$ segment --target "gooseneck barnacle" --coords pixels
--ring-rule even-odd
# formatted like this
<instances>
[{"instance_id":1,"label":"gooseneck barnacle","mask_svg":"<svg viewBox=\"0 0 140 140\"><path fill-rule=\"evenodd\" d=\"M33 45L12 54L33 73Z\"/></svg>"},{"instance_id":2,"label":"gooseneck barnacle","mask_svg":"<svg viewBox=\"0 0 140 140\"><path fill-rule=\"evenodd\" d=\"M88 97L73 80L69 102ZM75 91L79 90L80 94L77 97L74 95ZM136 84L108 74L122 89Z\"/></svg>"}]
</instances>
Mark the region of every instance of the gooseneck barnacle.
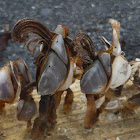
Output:
<instances>
[{"instance_id":1,"label":"gooseneck barnacle","mask_svg":"<svg viewBox=\"0 0 140 140\"><path fill-rule=\"evenodd\" d=\"M48 45L50 42L53 36L53 34L49 31L50 30L46 28L48 27L45 27L42 23L41 24L38 20L30 18L25 18L23 19L18 21L15 25L13 29L12 36L13 40L16 42L26 42L29 38L28 39L28 34L35 34L39 36L40 37L34 38L32 38L32 39L28 41L26 46L28 50L28 51L33 52L35 51L36 47L39 43L43 43L43 45ZM35 44L32 50L29 47L31 43L35 43Z\"/></svg>"}]
</instances>

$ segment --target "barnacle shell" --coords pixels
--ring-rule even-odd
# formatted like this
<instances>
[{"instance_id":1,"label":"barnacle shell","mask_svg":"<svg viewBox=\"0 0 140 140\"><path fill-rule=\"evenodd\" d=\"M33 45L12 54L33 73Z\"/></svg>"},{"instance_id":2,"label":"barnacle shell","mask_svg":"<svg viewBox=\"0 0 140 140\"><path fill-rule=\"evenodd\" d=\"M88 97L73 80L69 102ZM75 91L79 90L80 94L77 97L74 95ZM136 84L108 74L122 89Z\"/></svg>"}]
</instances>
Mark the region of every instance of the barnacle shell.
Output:
<instances>
[{"instance_id":1,"label":"barnacle shell","mask_svg":"<svg viewBox=\"0 0 140 140\"><path fill-rule=\"evenodd\" d=\"M47 95L54 94L55 92L64 81L66 79L67 73L67 69L65 65L61 60L54 52L50 52L47 58L46 64L45 62L42 72L43 71L39 82L38 85L38 93L41 95Z\"/></svg>"},{"instance_id":2,"label":"barnacle shell","mask_svg":"<svg viewBox=\"0 0 140 140\"><path fill-rule=\"evenodd\" d=\"M11 102L14 98L14 91L13 84L11 80L11 72L9 67L7 66L6 66L1 69L0 70L0 100L7 102Z\"/></svg>"},{"instance_id":3,"label":"barnacle shell","mask_svg":"<svg viewBox=\"0 0 140 140\"><path fill-rule=\"evenodd\" d=\"M112 101L108 103L106 108L104 109L110 110L118 108L119 105L118 100L113 100L115 101Z\"/></svg>"},{"instance_id":4,"label":"barnacle shell","mask_svg":"<svg viewBox=\"0 0 140 140\"><path fill-rule=\"evenodd\" d=\"M106 50L108 50L108 49L111 45L109 41L107 41L107 39L105 37L101 36L101 40L104 45Z\"/></svg>"},{"instance_id":5,"label":"barnacle shell","mask_svg":"<svg viewBox=\"0 0 140 140\"><path fill-rule=\"evenodd\" d=\"M17 73L15 72L14 65L12 61L10 61L10 63L11 71L19 87L20 85L21 87L20 81L19 81Z\"/></svg>"},{"instance_id":6,"label":"barnacle shell","mask_svg":"<svg viewBox=\"0 0 140 140\"><path fill-rule=\"evenodd\" d=\"M110 21L112 28L113 29L115 29L117 33L118 39L120 38L120 22L118 22L118 21L114 19L110 19L109 21Z\"/></svg>"},{"instance_id":7,"label":"barnacle shell","mask_svg":"<svg viewBox=\"0 0 140 140\"><path fill-rule=\"evenodd\" d=\"M104 68L108 76L112 75L111 74L111 57L109 53L103 52L104 53L99 53L98 56L102 64L102 65Z\"/></svg>"},{"instance_id":8,"label":"barnacle shell","mask_svg":"<svg viewBox=\"0 0 140 140\"><path fill-rule=\"evenodd\" d=\"M87 71L83 76L80 82L81 90L83 93L88 94L94 94L103 92L105 90L108 80L107 81L107 76L99 60L97 60L92 63L90 67Z\"/></svg>"},{"instance_id":9,"label":"barnacle shell","mask_svg":"<svg viewBox=\"0 0 140 140\"><path fill-rule=\"evenodd\" d=\"M18 60L14 62L14 66L15 65L22 76L22 82L24 79L24 85L21 86L24 86L32 81L32 79L27 66L24 60L20 58L19 60L18 58Z\"/></svg>"},{"instance_id":10,"label":"barnacle shell","mask_svg":"<svg viewBox=\"0 0 140 140\"><path fill-rule=\"evenodd\" d=\"M63 38L60 34L56 36L53 41L51 45L51 48L55 51L62 61L66 64L68 63L68 59L65 46Z\"/></svg>"},{"instance_id":11,"label":"barnacle shell","mask_svg":"<svg viewBox=\"0 0 140 140\"><path fill-rule=\"evenodd\" d=\"M67 27L66 26L58 25L57 25L56 29L52 32L62 35L63 38L65 38L69 35L69 31Z\"/></svg>"},{"instance_id":12,"label":"barnacle shell","mask_svg":"<svg viewBox=\"0 0 140 140\"><path fill-rule=\"evenodd\" d=\"M113 29L113 53L116 57L117 56L121 54L121 45L120 47L119 39L117 33L115 29Z\"/></svg>"},{"instance_id":13,"label":"barnacle shell","mask_svg":"<svg viewBox=\"0 0 140 140\"><path fill-rule=\"evenodd\" d=\"M118 20L110 19L110 21L112 28L113 32L112 37L113 35L113 41L111 46L110 49L111 50L113 46L113 51L111 51L112 54L116 56L120 55L121 53L121 47L119 42L120 34L120 22L116 21Z\"/></svg>"},{"instance_id":14,"label":"barnacle shell","mask_svg":"<svg viewBox=\"0 0 140 140\"><path fill-rule=\"evenodd\" d=\"M123 56L117 56L114 60L112 66L112 74L110 88L115 88L119 86L124 84L129 78L131 74L131 67L129 63L127 61Z\"/></svg>"},{"instance_id":15,"label":"barnacle shell","mask_svg":"<svg viewBox=\"0 0 140 140\"><path fill-rule=\"evenodd\" d=\"M112 53L115 57L116 56L120 55L122 51L121 52L121 47L119 42L120 34L120 22L116 21L118 20L110 19L110 22L112 27L113 33L112 32L113 40L112 45L110 45L110 44L103 36L101 39L103 43L104 44L107 51L108 52L112 55Z\"/></svg>"},{"instance_id":16,"label":"barnacle shell","mask_svg":"<svg viewBox=\"0 0 140 140\"><path fill-rule=\"evenodd\" d=\"M31 120L34 115L36 114L37 108L35 103L33 102L26 101L22 100L21 99L18 103L17 110L17 116L18 120L25 121Z\"/></svg>"},{"instance_id":17,"label":"barnacle shell","mask_svg":"<svg viewBox=\"0 0 140 140\"><path fill-rule=\"evenodd\" d=\"M13 62L11 60L9 64L9 65L11 69L10 68L11 72L11 77L14 90L15 94L14 92L15 96L15 100L19 99L18 98L19 93L20 95L21 89L21 77L19 76L17 68L15 67Z\"/></svg>"},{"instance_id":18,"label":"barnacle shell","mask_svg":"<svg viewBox=\"0 0 140 140\"><path fill-rule=\"evenodd\" d=\"M64 90L68 89L68 87L72 84L73 78L73 73L74 65L74 61L71 60L70 63L70 68L69 73L65 82L59 90L60 91L64 91Z\"/></svg>"}]
</instances>

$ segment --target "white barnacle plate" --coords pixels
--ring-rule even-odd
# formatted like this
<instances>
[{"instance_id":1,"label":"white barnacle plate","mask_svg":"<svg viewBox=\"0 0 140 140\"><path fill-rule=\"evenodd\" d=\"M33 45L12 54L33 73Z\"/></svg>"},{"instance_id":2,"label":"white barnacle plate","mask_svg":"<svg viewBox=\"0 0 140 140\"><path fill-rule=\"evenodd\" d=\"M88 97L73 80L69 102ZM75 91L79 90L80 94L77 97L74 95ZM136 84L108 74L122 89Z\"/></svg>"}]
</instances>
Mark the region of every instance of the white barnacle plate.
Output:
<instances>
[{"instance_id":1,"label":"white barnacle plate","mask_svg":"<svg viewBox=\"0 0 140 140\"><path fill-rule=\"evenodd\" d=\"M113 62L112 67L112 75L111 79L110 88L114 89L115 88L119 86L124 84L129 78L131 74L131 67L129 63L127 61L123 56L117 56Z\"/></svg>"}]
</instances>

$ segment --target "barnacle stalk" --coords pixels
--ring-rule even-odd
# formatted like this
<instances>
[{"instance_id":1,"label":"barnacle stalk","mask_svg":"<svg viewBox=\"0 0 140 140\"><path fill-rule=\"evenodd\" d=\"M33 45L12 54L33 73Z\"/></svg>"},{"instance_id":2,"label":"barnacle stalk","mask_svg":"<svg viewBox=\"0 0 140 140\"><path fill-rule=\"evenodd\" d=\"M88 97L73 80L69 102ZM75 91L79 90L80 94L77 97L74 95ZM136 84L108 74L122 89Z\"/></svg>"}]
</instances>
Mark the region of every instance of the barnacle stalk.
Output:
<instances>
[{"instance_id":1,"label":"barnacle stalk","mask_svg":"<svg viewBox=\"0 0 140 140\"><path fill-rule=\"evenodd\" d=\"M3 114L5 105L5 102L0 101L0 114Z\"/></svg>"},{"instance_id":2,"label":"barnacle stalk","mask_svg":"<svg viewBox=\"0 0 140 140\"><path fill-rule=\"evenodd\" d=\"M65 114L69 114L71 112L72 108L73 98L74 98L73 91L69 88L65 91L67 91L67 93L65 97L64 106L64 112Z\"/></svg>"},{"instance_id":3,"label":"barnacle stalk","mask_svg":"<svg viewBox=\"0 0 140 140\"><path fill-rule=\"evenodd\" d=\"M86 115L84 121L84 127L85 129L89 129L92 128L97 118L96 115L97 111L95 102L94 95L90 94L86 94L87 102L87 108Z\"/></svg>"},{"instance_id":4,"label":"barnacle stalk","mask_svg":"<svg viewBox=\"0 0 140 140\"><path fill-rule=\"evenodd\" d=\"M31 135L32 139L42 138L44 136L45 132L46 129L48 124L47 123L47 119L45 118L48 118L50 105L51 101L53 98L53 96L47 95L43 96L41 96L41 99L39 103L39 117L36 118L34 122L33 128L31 132Z\"/></svg>"}]
</instances>

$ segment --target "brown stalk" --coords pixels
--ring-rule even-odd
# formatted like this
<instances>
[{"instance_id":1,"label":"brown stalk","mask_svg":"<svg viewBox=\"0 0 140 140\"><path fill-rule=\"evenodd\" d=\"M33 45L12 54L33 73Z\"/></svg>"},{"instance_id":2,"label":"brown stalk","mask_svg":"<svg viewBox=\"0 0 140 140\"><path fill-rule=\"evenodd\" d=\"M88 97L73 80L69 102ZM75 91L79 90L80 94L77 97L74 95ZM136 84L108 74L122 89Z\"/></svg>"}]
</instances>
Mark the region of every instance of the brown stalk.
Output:
<instances>
[{"instance_id":1,"label":"brown stalk","mask_svg":"<svg viewBox=\"0 0 140 140\"><path fill-rule=\"evenodd\" d=\"M84 128L88 129L92 128L97 118L97 114L96 116L97 111L95 103L94 95L92 94L86 94L87 102L87 108L86 115L84 121Z\"/></svg>"}]
</instances>

